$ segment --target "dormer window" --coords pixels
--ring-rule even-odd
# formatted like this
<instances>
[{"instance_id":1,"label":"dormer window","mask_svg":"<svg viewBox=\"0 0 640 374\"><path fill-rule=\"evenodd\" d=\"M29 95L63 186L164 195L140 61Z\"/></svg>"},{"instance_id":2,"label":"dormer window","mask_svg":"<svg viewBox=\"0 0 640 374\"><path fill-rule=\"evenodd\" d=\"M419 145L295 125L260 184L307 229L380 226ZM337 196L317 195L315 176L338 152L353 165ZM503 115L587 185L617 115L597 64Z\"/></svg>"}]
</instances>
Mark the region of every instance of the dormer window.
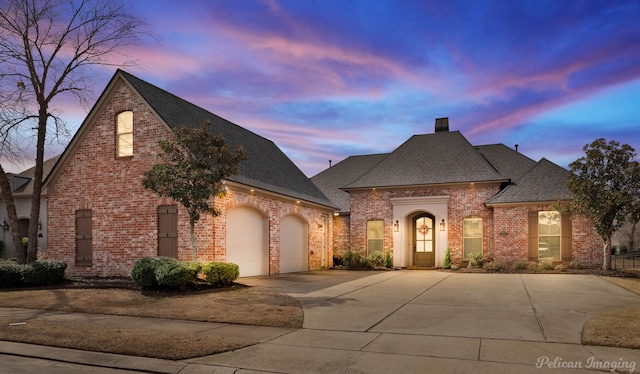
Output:
<instances>
[{"instance_id":1,"label":"dormer window","mask_svg":"<svg viewBox=\"0 0 640 374\"><path fill-rule=\"evenodd\" d=\"M116 143L117 153L117 157L125 157L133 155L133 111L125 111L117 114L117 134Z\"/></svg>"}]
</instances>

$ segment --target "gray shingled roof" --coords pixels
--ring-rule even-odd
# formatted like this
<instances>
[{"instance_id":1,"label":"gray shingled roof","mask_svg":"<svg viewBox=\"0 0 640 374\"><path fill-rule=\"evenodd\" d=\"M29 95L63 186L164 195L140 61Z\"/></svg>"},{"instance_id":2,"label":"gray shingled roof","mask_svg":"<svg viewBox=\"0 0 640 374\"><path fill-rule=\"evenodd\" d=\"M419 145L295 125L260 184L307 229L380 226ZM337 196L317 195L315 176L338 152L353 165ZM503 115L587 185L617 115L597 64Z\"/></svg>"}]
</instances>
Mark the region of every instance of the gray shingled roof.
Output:
<instances>
[{"instance_id":1,"label":"gray shingled roof","mask_svg":"<svg viewBox=\"0 0 640 374\"><path fill-rule=\"evenodd\" d=\"M422 185L469 182L496 181L503 181L507 179L496 170L467 140L459 131L453 131L422 135L415 135L391 153L383 160L354 182L344 186L344 189Z\"/></svg>"},{"instance_id":2,"label":"gray shingled roof","mask_svg":"<svg viewBox=\"0 0 640 374\"><path fill-rule=\"evenodd\" d=\"M350 197L349 193L342 190L340 188L355 181L370 169L389 155L387 154L375 154L373 155L351 156L318 174L311 179L326 196L339 208L340 212L346 212L350 211Z\"/></svg>"},{"instance_id":3,"label":"gray shingled roof","mask_svg":"<svg viewBox=\"0 0 640 374\"><path fill-rule=\"evenodd\" d=\"M549 202L557 200L564 200L568 199L568 193L565 184L569 176L569 171L543 158L530 171L497 194L486 202L489 205L494 204L517 203L540 202Z\"/></svg>"},{"instance_id":4,"label":"gray shingled roof","mask_svg":"<svg viewBox=\"0 0 640 374\"><path fill-rule=\"evenodd\" d=\"M536 161L502 144L493 144L491 145L487 145L477 146L476 148L493 166L504 177L514 181L519 179L537 165Z\"/></svg>"},{"instance_id":5,"label":"gray shingled roof","mask_svg":"<svg viewBox=\"0 0 640 374\"><path fill-rule=\"evenodd\" d=\"M147 102L163 120L167 125L173 128L183 125L190 127L197 127L205 120L209 120L211 124L209 129L212 133L222 135L231 147L241 145L247 155L247 159L239 164L239 174L228 178L228 180L272 192L334 208L331 202L311 181L273 142L170 93L119 69L115 74L121 74Z\"/></svg>"},{"instance_id":6,"label":"gray shingled roof","mask_svg":"<svg viewBox=\"0 0 640 374\"><path fill-rule=\"evenodd\" d=\"M35 166L15 175L11 175L16 182L16 184L13 193L17 195L31 195L33 192L33 186L34 182L33 179L35 171ZM57 155L43 162L43 175L42 177L43 181L47 178L50 173L61 155Z\"/></svg>"}]
</instances>

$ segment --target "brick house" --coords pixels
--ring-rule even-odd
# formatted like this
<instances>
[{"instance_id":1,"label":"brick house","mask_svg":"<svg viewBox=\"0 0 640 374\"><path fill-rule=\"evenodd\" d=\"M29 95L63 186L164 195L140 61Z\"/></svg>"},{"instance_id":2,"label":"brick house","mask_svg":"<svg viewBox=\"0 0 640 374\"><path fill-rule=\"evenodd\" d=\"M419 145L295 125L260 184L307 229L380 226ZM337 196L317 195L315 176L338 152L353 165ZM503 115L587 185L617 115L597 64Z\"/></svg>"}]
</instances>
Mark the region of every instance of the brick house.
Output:
<instances>
[{"instance_id":1,"label":"brick house","mask_svg":"<svg viewBox=\"0 0 640 374\"><path fill-rule=\"evenodd\" d=\"M241 276L274 274L318 269L332 266L332 216L335 206L284 154L274 143L119 69L113 77L44 182L43 193L46 197L48 218L48 257L66 262L69 266L67 272L74 275L121 276L128 275L134 262L141 257L161 255L191 261L188 216L183 207L170 199L160 197L142 187L142 173L158 161L158 140L172 138L171 128L183 125L197 128L205 119L210 121L210 132L224 136L231 147L242 145L248 158L239 165L239 173L225 181L226 196L214 200L215 205L222 213L217 217L203 215L196 226L199 261L227 261L239 264Z\"/></svg>"},{"instance_id":2,"label":"brick house","mask_svg":"<svg viewBox=\"0 0 640 374\"><path fill-rule=\"evenodd\" d=\"M339 258L349 249L365 255L374 251L392 251L394 267L442 267L446 249L450 247L452 263L464 263L472 252L482 252L485 258L511 263L516 261L579 262L584 266L600 266L602 262L601 242L590 222L584 218L563 216L551 207L555 201L568 199L564 184L570 172L545 159L537 162L514 150L501 144L474 146L458 131L449 131L448 118L436 119L435 133L414 136L390 153L350 157L313 177L313 182L340 208L334 216L334 252Z\"/></svg>"}]
</instances>

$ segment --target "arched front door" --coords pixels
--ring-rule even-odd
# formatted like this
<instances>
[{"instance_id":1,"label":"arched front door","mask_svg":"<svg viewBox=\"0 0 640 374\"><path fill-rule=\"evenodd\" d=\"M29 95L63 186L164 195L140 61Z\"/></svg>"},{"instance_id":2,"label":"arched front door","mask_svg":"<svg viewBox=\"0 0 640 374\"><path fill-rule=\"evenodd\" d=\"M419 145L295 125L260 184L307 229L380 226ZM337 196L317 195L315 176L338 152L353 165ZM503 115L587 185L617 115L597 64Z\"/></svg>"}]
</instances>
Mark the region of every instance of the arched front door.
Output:
<instances>
[{"instance_id":1,"label":"arched front door","mask_svg":"<svg viewBox=\"0 0 640 374\"><path fill-rule=\"evenodd\" d=\"M435 238L434 223L435 217L429 214L422 214L413 218L413 265L420 267L435 267Z\"/></svg>"}]
</instances>

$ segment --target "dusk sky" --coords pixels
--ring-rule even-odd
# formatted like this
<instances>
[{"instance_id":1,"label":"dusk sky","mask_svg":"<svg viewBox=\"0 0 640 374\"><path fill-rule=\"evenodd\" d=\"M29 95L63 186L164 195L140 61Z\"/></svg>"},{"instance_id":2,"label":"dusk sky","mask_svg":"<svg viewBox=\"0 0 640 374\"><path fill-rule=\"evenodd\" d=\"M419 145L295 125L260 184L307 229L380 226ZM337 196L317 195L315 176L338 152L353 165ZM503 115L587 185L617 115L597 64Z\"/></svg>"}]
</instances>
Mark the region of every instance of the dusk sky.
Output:
<instances>
[{"instance_id":1,"label":"dusk sky","mask_svg":"<svg viewBox=\"0 0 640 374\"><path fill-rule=\"evenodd\" d=\"M474 145L501 143L511 147L519 143L519 151L535 160L544 157L564 167L584 154L581 147L600 137L629 144L640 152L640 1L504 1L323 0L319 1L249 0L202 1L136 0L127 2L127 7L146 22L157 39L122 51L140 63L125 70L275 142L309 177L351 155L381 153L393 150L414 134L434 133L434 118L449 117L451 130L459 130ZM87 114L87 109L65 103L63 110L73 134ZM96 70L95 97L102 92L116 68ZM48 156L61 153L67 140L49 145Z\"/></svg>"}]
</instances>

